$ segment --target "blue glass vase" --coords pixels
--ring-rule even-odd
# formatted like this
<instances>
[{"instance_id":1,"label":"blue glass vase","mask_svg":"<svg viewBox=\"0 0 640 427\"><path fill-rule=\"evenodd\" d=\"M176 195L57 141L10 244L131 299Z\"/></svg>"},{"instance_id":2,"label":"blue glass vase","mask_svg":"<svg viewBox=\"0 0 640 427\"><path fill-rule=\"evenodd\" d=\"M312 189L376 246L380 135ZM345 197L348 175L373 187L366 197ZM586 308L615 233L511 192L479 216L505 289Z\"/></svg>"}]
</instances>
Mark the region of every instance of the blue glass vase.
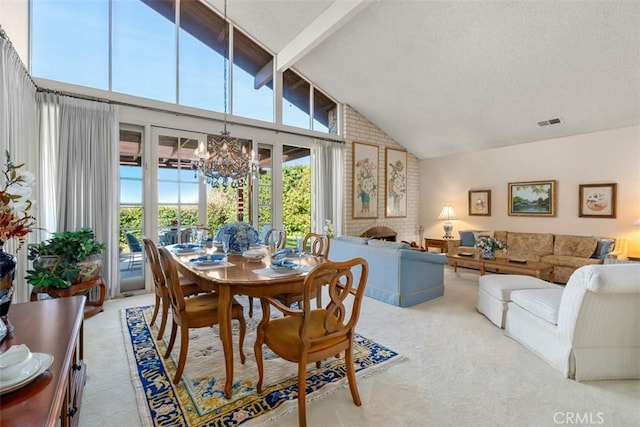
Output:
<instances>
[{"instance_id":1,"label":"blue glass vase","mask_svg":"<svg viewBox=\"0 0 640 427\"><path fill-rule=\"evenodd\" d=\"M14 284L16 261L14 256L3 251L3 242L0 242L0 318L6 327L6 334L10 334L13 329L8 320L8 314L14 290Z\"/></svg>"}]
</instances>

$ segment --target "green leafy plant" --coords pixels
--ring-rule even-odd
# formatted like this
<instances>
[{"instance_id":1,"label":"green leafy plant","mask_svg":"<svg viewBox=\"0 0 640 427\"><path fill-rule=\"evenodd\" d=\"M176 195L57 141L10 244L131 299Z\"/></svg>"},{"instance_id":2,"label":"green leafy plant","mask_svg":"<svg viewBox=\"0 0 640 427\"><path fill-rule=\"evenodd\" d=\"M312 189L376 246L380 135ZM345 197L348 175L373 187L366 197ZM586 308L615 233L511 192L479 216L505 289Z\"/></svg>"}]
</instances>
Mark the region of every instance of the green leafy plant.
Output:
<instances>
[{"instance_id":1,"label":"green leafy plant","mask_svg":"<svg viewBox=\"0 0 640 427\"><path fill-rule=\"evenodd\" d=\"M65 288L71 286L80 275L80 269L78 263L85 260L92 255L101 254L105 247L103 243L95 242L93 231L89 228L81 228L75 231L56 232L52 234L52 238L42 242L28 245L28 259L34 261L32 270L27 270L27 282L36 287L46 287ZM52 263L46 263L42 260L49 257Z\"/></svg>"}]
</instances>

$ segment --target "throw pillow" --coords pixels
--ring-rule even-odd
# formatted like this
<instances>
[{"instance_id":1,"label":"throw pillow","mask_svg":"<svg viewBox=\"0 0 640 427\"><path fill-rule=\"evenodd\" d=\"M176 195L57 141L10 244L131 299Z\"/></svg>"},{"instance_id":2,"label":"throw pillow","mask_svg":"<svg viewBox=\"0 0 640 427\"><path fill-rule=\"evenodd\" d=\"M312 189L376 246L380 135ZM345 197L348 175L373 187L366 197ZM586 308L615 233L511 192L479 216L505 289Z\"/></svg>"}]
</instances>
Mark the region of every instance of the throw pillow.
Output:
<instances>
[{"instance_id":1,"label":"throw pillow","mask_svg":"<svg viewBox=\"0 0 640 427\"><path fill-rule=\"evenodd\" d=\"M614 249L615 244L615 240L611 239L605 239L594 236L591 236L597 240L597 245L595 250L591 258L605 260L607 255Z\"/></svg>"},{"instance_id":2,"label":"throw pillow","mask_svg":"<svg viewBox=\"0 0 640 427\"><path fill-rule=\"evenodd\" d=\"M493 237L494 234L493 231L473 231L474 236L474 240L479 240L477 239L481 236Z\"/></svg>"},{"instance_id":3,"label":"throw pillow","mask_svg":"<svg viewBox=\"0 0 640 427\"><path fill-rule=\"evenodd\" d=\"M460 230L459 232L460 242L460 246L471 247L475 246L475 239L474 232L471 230Z\"/></svg>"}]
</instances>

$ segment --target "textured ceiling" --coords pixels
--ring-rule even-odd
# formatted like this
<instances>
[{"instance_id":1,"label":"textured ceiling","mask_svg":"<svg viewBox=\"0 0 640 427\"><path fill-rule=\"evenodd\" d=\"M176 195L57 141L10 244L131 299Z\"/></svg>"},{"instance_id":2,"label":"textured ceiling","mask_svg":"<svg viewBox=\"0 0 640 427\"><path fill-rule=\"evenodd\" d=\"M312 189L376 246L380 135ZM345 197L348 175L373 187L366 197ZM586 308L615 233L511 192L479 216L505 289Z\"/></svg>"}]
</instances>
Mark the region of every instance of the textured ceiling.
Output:
<instances>
[{"instance_id":1,"label":"textured ceiling","mask_svg":"<svg viewBox=\"0 0 640 427\"><path fill-rule=\"evenodd\" d=\"M431 158L456 153L560 137L640 124L640 1L430 1L383 0L361 2L359 10L314 41L309 39L309 48L291 66L339 102L349 104L419 158ZM276 54L290 46L315 19L335 6L332 1L228 0L228 16L236 24ZM561 125L539 127L537 122L558 117L562 119ZM209 0L222 11L222 1Z\"/></svg>"}]
</instances>

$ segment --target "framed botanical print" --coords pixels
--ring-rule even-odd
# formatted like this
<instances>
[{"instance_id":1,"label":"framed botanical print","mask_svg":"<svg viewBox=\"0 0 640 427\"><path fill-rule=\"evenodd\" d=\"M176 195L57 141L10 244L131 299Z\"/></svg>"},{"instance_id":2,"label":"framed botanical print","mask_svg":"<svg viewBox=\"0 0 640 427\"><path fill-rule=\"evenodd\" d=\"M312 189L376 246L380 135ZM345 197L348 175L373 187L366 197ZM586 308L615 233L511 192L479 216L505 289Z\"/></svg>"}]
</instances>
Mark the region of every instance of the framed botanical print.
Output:
<instances>
[{"instance_id":1,"label":"framed botanical print","mask_svg":"<svg viewBox=\"0 0 640 427\"><path fill-rule=\"evenodd\" d=\"M468 195L468 212L470 216L491 216L491 190L469 190Z\"/></svg>"},{"instance_id":2,"label":"framed botanical print","mask_svg":"<svg viewBox=\"0 0 640 427\"><path fill-rule=\"evenodd\" d=\"M585 184L579 185L579 217L604 218L616 218L616 183L607 183L605 184Z\"/></svg>"},{"instance_id":3,"label":"framed botanical print","mask_svg":"<svg viewBox=\"0 0 640 427\"><path fill-rule=\"evenodd\" d=\"M386 148L385 153L385 217L407 217L407 151Z\"/></svg>"},{"instance_id":4,"label":"framed botanical print","mask_svg":"<svg viewBox=\"0 0 640 427\"><path fill-rule=\"evenodd\" d=\"M513 216L532 216L549 217L556 216L556 186L557 182L553 180L547 181L533 181L508 183L508 215Z\"/></svg>"},{"instance_id":5,"label":"framed botanical print","mask_svg":"<svg viewBox=\"0 0 640 427\"><path fill-rule=\"evenodd\" d=\"M353 142L353 167L352 174L353 178L352 187L352 194L353 218L378 218L377 206L378 182L378 146L364 143Z\"/></svg>"}]
</instances>

